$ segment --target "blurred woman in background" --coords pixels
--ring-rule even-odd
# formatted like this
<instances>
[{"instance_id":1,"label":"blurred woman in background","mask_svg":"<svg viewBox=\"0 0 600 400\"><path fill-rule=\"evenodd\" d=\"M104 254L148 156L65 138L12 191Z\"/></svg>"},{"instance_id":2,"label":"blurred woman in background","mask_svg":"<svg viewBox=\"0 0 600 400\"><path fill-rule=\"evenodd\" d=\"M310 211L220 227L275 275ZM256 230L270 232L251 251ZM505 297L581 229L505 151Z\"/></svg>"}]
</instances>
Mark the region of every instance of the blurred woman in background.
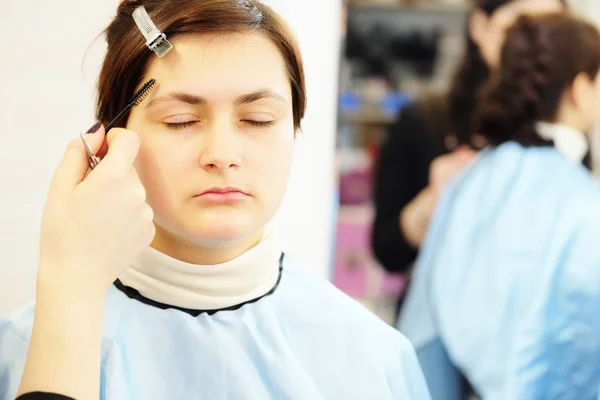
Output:
<instances>
[{"instance_id":1,"label":"blurred woman in background","mask_svg":"<svg viewBox=\"0 0 600 400\"><path fill-rule=\"evenodd\" d=\"M406 272L415 260L426 233L433 210L440 192L447 182L466 166L475 155L473 148L482 147L481 141L473 140L469 122L476 104L476 94L489 75L490 71L496 67L506 30L520 15L562 10L566 6L562 0L476 0L468 19L466 54L448 94L440 98L421 101L403 110L399 119L390 129L388 139L382 148L375 185L375 201L376 215L372 232L372 245L375 256L385 269L391 272ZM402 300L401 296L397 305L399 310Z\"/></svg>"},{"instance_id":2,"label":"blurred woman in background","mask_svg":"<svg viewBox=\"0 0 600 400\"><path fill-rule=\"evenodd\" d=\"M491 148L482 151L472 165L449 185L440 199L425 243L416 265L413 280L398 327L414 344L435 399L457 398L443 381L450 376L432 355L442 347L483 399L595 399L600 379L600 253L597 243L600 233L600 186L581 163L588 150L586 135L600 120L600 34L594 26L563 13L554 13L543 16L524 16L510 29L501 56L499 69L484 92L473 130L484 136Z\"/></svg>"}]
</instances>

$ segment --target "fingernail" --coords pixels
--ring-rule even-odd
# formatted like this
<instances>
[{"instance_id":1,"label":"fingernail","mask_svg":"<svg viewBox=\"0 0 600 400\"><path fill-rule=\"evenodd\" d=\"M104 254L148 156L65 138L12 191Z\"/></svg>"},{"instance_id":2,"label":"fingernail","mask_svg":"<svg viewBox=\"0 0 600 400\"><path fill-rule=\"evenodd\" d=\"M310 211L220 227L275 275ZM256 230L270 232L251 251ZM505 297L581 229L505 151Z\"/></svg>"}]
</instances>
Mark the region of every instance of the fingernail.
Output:
<instances>
[{"instance_id":1,"label":"fingernail","mask_svg":"<svg viewBox=\"0 0 600 400\"><path fill-rule=\"evenodd\" d=\"M88 134L92 134L96 132L100 127L101 126L101 122L97 122L85 133Z\"/></svg>"}]
</instances>

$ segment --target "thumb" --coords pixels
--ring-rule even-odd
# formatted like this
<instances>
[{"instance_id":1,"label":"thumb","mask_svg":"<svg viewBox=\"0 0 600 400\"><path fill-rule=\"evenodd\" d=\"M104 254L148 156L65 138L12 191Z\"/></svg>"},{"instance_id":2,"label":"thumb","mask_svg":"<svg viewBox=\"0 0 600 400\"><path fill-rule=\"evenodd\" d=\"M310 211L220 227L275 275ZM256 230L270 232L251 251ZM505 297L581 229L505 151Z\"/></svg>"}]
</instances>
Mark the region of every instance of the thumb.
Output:
<instances>
[{"instance_id":1,"label":"thumb","mask_svg":"<svg viewBox=\"0 0 600 400\"><path fill-rule=\"evenodd\" d=\"M81 183L85 177L89 169L87 154L82 140L78 137L70 142L55 173L51 183L51 189L63 191L71 191ZM102 124L96 124L89 132L84 135L86 140L91 148L92 152L97 153L104 140L105 133Z\"/></svg>"},{"instance_id":2,"label":"thumb","mask_svg":"<svg viewBox=\"0 0 600 400\"><path fill-rule=\"evenodd\" d=\"M130 170L134 163L140 147L140 139L136 132L122 128L112 128L107 139L108 150L102 162L96 169L109 170L117 174Z\"/></svg>"}]
</instances>

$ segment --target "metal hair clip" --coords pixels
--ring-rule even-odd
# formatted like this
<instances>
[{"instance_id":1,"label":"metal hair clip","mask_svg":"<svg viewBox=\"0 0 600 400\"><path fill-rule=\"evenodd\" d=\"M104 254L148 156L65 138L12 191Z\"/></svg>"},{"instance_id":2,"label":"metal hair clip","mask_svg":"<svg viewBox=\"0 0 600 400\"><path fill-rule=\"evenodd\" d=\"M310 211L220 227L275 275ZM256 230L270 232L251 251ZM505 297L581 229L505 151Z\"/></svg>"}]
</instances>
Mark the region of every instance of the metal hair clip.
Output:
<instances>
[{"instance_id":1,"label":"metal hair clip","mask_svg":"<svg viewBox=\"0 0 600 400\"><path fill-rule=\"evenodd\" d=\"M133 13L134 20L138 28L145 38L147 47L155 53L160 58L164 57L173 47L171 43L167 39L165 34L159 31L147 12L144 6L137 7Z\"/></svg>"}]
</instances>

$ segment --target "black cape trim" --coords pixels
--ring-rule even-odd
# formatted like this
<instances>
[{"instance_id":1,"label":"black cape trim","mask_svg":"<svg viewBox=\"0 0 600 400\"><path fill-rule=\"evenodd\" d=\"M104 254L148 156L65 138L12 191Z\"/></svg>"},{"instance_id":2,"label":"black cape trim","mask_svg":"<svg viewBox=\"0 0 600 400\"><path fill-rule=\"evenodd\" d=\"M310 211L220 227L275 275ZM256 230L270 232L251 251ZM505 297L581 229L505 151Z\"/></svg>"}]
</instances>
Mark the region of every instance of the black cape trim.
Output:
<instances>
[{"instance_id":1,"label":"black cape trim","mask_svg":"<svg viewBox=\"0 0 600 400\"><path fill-rule=\"evenodd\" d=\"M173 309L181 311L196 317L202 314L214 315L218 312L225 311L234 311L239 309L245 305L254 303L265 297L272 295L276 290L281 282L283 267L284 252L282 253L279 260L279 273L277 281L271 290L265 294L257 298L244 302L240 304L221 309L207 310L189 309L170 305L154 301L145 297L139 293L139 291L131 287L125 285L119 280L114 282L115 287L130 298L151 306L161 309Z\"/></svg>"}]
</instances>

